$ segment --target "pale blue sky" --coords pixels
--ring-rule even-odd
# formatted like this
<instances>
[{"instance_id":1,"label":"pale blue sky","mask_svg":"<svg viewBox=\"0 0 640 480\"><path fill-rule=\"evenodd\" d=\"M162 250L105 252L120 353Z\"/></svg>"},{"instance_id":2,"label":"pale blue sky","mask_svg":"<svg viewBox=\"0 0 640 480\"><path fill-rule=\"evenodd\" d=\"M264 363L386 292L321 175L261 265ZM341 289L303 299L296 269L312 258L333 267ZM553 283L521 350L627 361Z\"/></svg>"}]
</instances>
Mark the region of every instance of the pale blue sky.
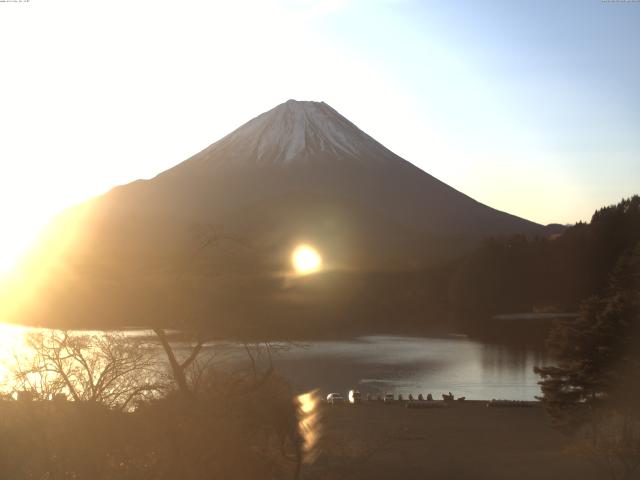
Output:
<instances>
[{"instance_id":1,"label":"pale blue sky","mask_svg":"<svg viewBox=\"0 0 640 480\"><path fill-rule=\"evenodd\" d=\"M594 209L640 191L640 2L567 1L239 0L224 2L198 0L117 2L76 0L56 1L32 0L27 3L0 3L0 213L6 227L0 250L6 259L23 249L45 221L61 209L126 182L152 176L195 153L253 117L290 98L325 101L392 150L452 186L489 205L541 223L587 221Z\"/></svg>"},{"instance_id":2,"label":"pale blue sky","mask_svg":"<svg viewBox=\"0 0 640 480\"><path fill-rule=\"evenodd\" d=\"M346 9L344 14L323 22L322 33L393 75L406 94L413 98L420 117L430 119L453 140L469 147L459 164L472 171L489 158L489 169L474 180L457 169L438 164L439 158L422 158L414 148L407 156L429 172L440 172L445 181L497 207L508 210L519 204L515 212L541 222L587 220L595 208L640 191L640 3L608 3L584 1L491 1L455 1L392 2L378 9ZM522 196L517 199L520 181L518 175L533 173L540 190L527 184ZM496 185L488 176L517 187Z\"/></svg>"}]
</instances>

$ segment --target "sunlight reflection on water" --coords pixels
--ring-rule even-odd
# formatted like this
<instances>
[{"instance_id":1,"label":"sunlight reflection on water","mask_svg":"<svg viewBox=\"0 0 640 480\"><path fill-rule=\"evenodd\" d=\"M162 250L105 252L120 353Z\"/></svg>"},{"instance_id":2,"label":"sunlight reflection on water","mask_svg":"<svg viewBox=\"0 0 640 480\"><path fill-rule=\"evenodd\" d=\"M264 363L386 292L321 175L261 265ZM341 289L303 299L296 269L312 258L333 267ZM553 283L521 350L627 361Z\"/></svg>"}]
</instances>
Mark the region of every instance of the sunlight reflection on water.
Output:
<instances>
[{"instance_id":1,"label":"sunlight reflection on water","mask_svg":"<svg viewBox=\"0 0 640 480\"><path fill-rule=\"evenodd\" d=\"M299 405L298 412L298 429L303 441L303 461L306 463L312 463L317 457L319 453L318 449L318 445L321 435L321 426L319 406L320 404L320 398L317 390L314 390L298 396L297 399Z\"/></svg>"},{"instance_id":2,"label":"sunlight reflection on water","mask_svg":"<svg viewBox=\"0 0 640 480\"><path fill-rule=\"evenodd\" d=\"M484 343L467 338L454 336L439 337L367 336L349 340L307 342L303 347L295 347L274 357L276 370L290 381L296 392L309 392L317 389L321 395L331 391L346 391L357 386L365 394L393 393L398 394L438 393L450 391L474 399L506 398L532 401L540 392L533 366L546 363L545 353ZM28 333L43 330L0 323L0 391L8 392L7 382L11 376L11 365L17 356L28 360L29 351L25 339ZM241 344L214 341L206 344L201 354L204 361L215 356L225 367L242 368L248 361ZM147 337L156 344L152 331L140 329L115 332L137 337ZM172 342L178 355L186 355L190 350L187 342ZM158 344L158 359L162 362L167 360ZM83 331L84 335L102 333L95 331Z\"/></svg>"}]
</instances>

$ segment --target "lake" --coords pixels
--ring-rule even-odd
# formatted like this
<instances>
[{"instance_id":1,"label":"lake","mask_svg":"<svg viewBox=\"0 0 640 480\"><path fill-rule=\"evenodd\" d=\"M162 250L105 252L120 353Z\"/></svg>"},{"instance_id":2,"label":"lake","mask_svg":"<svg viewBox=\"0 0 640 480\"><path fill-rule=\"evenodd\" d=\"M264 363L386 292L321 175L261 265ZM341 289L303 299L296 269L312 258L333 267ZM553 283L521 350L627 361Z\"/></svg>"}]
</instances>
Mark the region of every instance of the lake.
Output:
<instances>
[{"instance_id":1,"label":"lake","mask_svg":"<svg viewBox=\"0 0 640 480\"><path fill-rule=\"evenodd\" d=\"M276 371L288 378L297 393L317 389L324 395L333 391L345 393L355 387L365 395L389 393L417 396L421 392L425 397L429 393L439 399L442 393L451 392L457 397L464 396L470 399L499 399L532 400L541 393L532 367L545 364L548 360L540 349L507 346L479 341L461 335L439 336L361 336L348 340L304 342L273 356ZM23 337L32 329L0 324L0 381L9 377L5 362L24 349ZM250 363L242 347L227 347L228 361L243 368ZM220 343L212 342L201 353L205 356L220 351ZM175 344L177 354L188 354L179 344ZM158 346L158 355L165 356ZM135 335L145 332L127 332Z\"/></svg>"},{"instance_id":2,"label":"lake","mask_svg":"<svg viewBox=\"0 0 640 480\"><path fill-rule=\"evenodd\" d=\"M540 392L537 376L533 372L533 366L545 364L547 359L543 351L529 348L489 344L458 335L438 337L395 336L366 336L348 340L311 342L275 356L276 369L289 379L297 392L318 389L323 394L333 391L346 393L350 388L357 388L364 394L390 393L417 396L420 392L425 396L431 392L436 399L443 393L451 391L456 397L465 396L469 399L498 399L533 400Z\"/></svg>"}]
</instances>

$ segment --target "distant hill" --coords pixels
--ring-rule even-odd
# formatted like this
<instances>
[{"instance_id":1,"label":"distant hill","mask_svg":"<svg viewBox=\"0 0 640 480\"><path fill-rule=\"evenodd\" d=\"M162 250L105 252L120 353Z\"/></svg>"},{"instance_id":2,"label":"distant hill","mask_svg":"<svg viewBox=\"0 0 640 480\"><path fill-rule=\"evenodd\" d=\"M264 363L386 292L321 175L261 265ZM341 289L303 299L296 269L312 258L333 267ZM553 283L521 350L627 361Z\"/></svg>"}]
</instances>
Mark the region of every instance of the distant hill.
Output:
<instances>
[{"instance_id":1,"label":"distant hill","mask_svg":"<svg viewBox=\"0 0 640 480\"><path fill-rule=\"evenodd\" d=\"M640 196L635 195L616 204L597 209L589 223L579 223L546 238L528 239L522 236L508 236L485 241L481 247L457 261L453 267L448 293L451 305L459 317L479 331L487 331L486 320L495 315L542 311L576 313L583 300L606 291L615 268L621 258L637 248L640 243Z\"/></svg>"},{"instance_id":2,"label":"distant hill","mask_svg":"<svg viewBox=\"0 0 640 480\"><path fill-rule=\"evenodd\" d=\"M132 182L63 214L53 226L46 248L32 258L33 273L21 280L29 284L30 300L2 312L2 318L25 323L84 326L173 324L178 321L221 328L239 321L244 325L293 318L328 319L353 315L353 305L369 305L367 278L424 270L461 256L487 236L518 234L545 236L555 230L488 207L459 192L389 151L325 103L289 101L259 116L187 160L149 180ZM308 278L292 275L289 257L297 243L310 243L322 254L325 270ZM53 245L62 245L57 256L48 263Z\"/></svg>"},{"instance_id":3,"label":"distant hill","mask_svg":"<svg viewBox=\"0 0 640 480\"><path fill-rule=\"evenodd\" d=\"M564 233L570 226L566 225L556 224L549 224L545 226L545 237L551 237L560 235Z\"/></svg>"}]
</instances>

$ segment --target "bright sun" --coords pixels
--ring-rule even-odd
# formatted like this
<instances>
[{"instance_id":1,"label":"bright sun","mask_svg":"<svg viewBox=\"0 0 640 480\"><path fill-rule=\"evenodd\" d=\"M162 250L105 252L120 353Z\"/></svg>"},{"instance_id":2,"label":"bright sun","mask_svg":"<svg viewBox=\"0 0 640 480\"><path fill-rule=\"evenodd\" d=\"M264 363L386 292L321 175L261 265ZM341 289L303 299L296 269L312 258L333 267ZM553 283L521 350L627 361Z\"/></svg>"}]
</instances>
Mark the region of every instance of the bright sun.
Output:
<instances>
[{"instance_id":1,"label":"bright sun","mask_svg":"<svg viewBox=\"0 0 640 480\"><path fill-rule=\"evenodd\" d=\"M316 249L308 245L299 245L293 252L291 257L293 265L297 273L303 275L317 272L322 267L322 259Z\"/></svg>"}]
</instances>

